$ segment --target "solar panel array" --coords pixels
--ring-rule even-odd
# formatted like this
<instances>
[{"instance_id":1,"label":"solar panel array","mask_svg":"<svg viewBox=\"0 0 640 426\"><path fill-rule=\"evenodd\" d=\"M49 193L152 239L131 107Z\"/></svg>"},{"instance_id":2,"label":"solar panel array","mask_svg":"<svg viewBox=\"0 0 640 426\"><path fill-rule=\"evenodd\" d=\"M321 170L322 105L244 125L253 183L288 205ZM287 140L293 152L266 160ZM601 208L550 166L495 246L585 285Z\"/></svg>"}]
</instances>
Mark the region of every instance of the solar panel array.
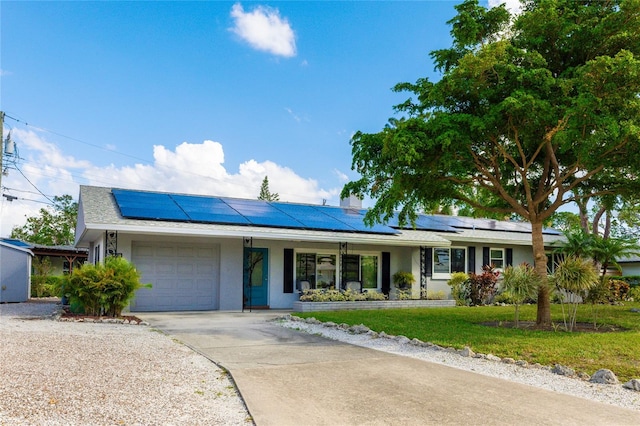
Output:
<instances>
[{"instance_id":1,"label":"solar panel array","mask_svg":"<svg viewBox=\"0 0 640 426\"><path fill-rule=\"evenodd\" d=\"M531 227L529 223L490 220L455 216L445 216L419 215L414 224L408 223L401 227L397 215L389 220L387 224L376 224L371 227L364 225L365 210L337 207L297 204L217 197L160 193L119 189L111 189L123 217L129 218L188 222L260 226L286 228L386 234L397 234L399 228L424 230L440 232L459 232L466 229L471 229L531 233ZM545 233L559 235L556 230L544 230Z\"/></svg>"},{"instance_id":2,"label":"solar panel array","mask_svg":"<svg viewBox=\"0 0 640 426\"><path fill-rule=\"evenodd\" d=\"M415 228L421 230L429 230L441 232L459 232L462 230L485 230L505 232L510 232L531 233L531 224L526 222L506 221L501 221L490 219L465 217L461 216L429 215L418 215L415 221ZM411 223L406 224L400 228L397 216L388 223L397 228L414 229ZM544 229L543 233L551 235L561 235L559 231L552 229Z\"/></svg>"},{"instance_id":3,"label":"solar panel array","mask_svg":"<svg viewBox=\"0 0 640 426\"><path fill-rule=\"evenodd\" d=\"M369 227L364 224L364 211L337 207L308 205L217 197L172 194L116 189L111 189L122 216L127 218L239 225L247 225L286 228L386 234L398 234L398 230L386 225L376 225Z\"/></svg>"}]
</instances>

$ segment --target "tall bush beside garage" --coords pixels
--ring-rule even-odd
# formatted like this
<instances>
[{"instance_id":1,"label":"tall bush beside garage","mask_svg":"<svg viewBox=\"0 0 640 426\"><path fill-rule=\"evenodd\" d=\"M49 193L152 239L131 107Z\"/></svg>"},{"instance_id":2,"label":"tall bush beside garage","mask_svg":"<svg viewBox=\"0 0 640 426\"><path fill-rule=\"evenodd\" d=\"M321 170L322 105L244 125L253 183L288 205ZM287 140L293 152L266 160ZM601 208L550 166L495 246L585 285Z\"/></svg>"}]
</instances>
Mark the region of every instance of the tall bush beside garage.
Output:
<instances>
[{"instance_id":1,"label":"tall bush beside garage","mask_svg":"<svg viewBox=\"0 0 640 426\"><path fill-rule=\"evenodd\" d=\"M67 277L60 291L60 296L67 295L72 306L79 305L85 314L94 315L119 316L132 298L137 290L143 287L151 287L151 284L141 284L140 279L140 274L132 264L123 258L119 257L108 257L103 264L92 265L88 264L74 270L72 274Z\"/></svg>"}]
</instances>

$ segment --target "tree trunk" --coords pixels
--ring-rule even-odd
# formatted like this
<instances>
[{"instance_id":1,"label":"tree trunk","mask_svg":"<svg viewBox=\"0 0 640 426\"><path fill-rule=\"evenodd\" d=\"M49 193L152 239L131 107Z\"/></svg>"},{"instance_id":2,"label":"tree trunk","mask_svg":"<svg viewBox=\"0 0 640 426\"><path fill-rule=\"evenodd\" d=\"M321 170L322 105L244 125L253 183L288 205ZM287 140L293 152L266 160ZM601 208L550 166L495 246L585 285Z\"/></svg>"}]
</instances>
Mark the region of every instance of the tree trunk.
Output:
<instances>
[{"instance_id":1,"label":"tree trunk","mask_svg":"<svg viewBox=\"0 0 640 426\"><path fill-rule=\"evenodd\" d=\"M531 222L532 230L532 244L535 270L538 276L543 280L538 289L537 316L536 325L551 325L550 298L550 290L547 281L547 262L542 231L543 227L542 221Z\"/></svg>"}]
</instances>

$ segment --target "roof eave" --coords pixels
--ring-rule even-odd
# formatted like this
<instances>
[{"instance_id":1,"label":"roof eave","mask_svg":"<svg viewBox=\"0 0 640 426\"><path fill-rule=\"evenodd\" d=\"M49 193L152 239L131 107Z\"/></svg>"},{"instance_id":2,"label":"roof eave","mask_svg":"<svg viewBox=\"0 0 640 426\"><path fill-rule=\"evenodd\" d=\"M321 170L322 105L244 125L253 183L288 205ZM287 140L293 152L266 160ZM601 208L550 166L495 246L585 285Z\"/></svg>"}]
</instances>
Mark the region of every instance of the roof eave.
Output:
<instances>
[{"instance_id":1,"label":"roof eave","mask_svg":"<svg viewBox=\"0 0 640 426\"><path fill-rule=\"evenodd\" d=\"M451 244L448 240L431 233L425 234L425 239L420 241L413 239L402 238L402 234L391 235L379 234L327 232L317 232L311 231L304 233L296 232L286 229L276 228L246 227L230 229L222 229L218 227L182 228L161 225L150 227L146 225L112 224L86 224L85 231L76 245L81 246L83 241L88 246L91 232L114 231L141 235L194 236L202 237L237 238L252 237L258 239L315 242L342 242L364 244L398 246L412 246L429 245L450 246Z\"/></svg>"}]
</instances>

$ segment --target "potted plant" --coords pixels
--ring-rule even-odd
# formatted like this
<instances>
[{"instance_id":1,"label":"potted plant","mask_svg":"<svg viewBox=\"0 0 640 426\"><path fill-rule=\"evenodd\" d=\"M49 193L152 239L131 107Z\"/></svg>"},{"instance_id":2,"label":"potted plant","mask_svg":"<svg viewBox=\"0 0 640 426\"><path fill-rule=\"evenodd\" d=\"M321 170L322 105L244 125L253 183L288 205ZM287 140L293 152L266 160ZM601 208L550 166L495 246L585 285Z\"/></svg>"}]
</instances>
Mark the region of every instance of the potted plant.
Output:
<instances>
[{"instance_id":1,"label":"potted plant","mask_svg":"<svg viewBox=\"0 0 640 426\"><path fill-rule=\"evenodd\" d=\"M397 271L393 276L393 281L395 286L400 290L405 290L410 289L415 281L413 274L408 272Z\"/></svg>"}]
</instances>

